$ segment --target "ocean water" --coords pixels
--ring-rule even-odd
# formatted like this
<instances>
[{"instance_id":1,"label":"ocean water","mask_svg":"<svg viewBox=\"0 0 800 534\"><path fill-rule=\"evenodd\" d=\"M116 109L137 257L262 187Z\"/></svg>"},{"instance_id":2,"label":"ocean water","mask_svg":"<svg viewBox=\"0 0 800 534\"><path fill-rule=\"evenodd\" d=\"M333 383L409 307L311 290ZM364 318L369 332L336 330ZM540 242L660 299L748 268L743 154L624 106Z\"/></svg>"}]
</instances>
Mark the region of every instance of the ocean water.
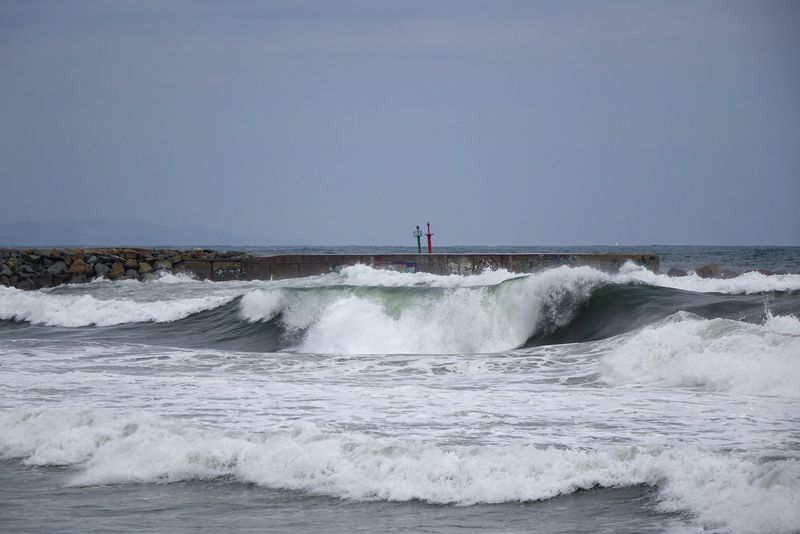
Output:
<instances>
[{"instance_id":1,"label":"ocean water","mask_svg":"<svg viewBox=\"0 0 800 534\"><path fill-rule=\"evenodd\" d=\"M0 287L0 532L249 531L366 532L385 531L454 532L469 528L514 532L800 532L800 248L702 247L637 247L661 254L663 268L690 268L712 261L746 274L734 279L671 278L626 264L617 274L567 266L526 276L497 270L470 277L398 273L355 266L337 273L294 280L216 283L169 275L147 283L101 281L29 292ZM748 273L758 267L782 274Z\"/></svg>"}]
</instances>

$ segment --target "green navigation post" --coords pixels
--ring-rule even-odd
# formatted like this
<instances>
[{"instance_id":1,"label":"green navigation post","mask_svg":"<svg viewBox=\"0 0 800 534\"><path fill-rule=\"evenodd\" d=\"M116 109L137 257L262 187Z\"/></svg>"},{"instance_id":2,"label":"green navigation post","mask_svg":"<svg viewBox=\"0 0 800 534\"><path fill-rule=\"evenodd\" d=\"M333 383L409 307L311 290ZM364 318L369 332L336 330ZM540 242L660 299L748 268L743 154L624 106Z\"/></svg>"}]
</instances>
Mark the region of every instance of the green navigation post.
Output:
<instances>
[{"instance_id":1,"label":"green navigation post","mask_svg":"<svg viewBox=\"0 0 800 534\"><path fill-rule=\"evenodd\" d=\"M416 228L415 232L413 232L414 237L416 237L417 241L418 249L418 253L421 254L421 243L420 239L422 235L419 225L417 225Z\"/></svg>"}]
</instances>

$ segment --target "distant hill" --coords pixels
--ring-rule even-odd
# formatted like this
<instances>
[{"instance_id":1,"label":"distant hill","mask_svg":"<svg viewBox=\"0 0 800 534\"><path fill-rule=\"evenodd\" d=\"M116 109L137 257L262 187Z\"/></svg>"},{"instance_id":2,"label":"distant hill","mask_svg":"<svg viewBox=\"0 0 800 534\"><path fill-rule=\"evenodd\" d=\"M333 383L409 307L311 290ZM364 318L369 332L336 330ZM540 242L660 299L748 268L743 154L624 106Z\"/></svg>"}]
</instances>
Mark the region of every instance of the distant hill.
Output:
<instances>
[{"instance_id":1,"label":"distant hill","mask_svg":"<svg viewBox=\"0 0 800 534\"><path fill-rule=\"evenodd\" d=\"M86 219L64 218L43 222L19 221L8 223L0 223L0 246L11 247L84 246L215 246L224 245L239 246L264 244L267 237L244 236L212 229L190 226L178 226L157 224L134 219L118 221L105 219Z\"/></svg>"}]
</instances>

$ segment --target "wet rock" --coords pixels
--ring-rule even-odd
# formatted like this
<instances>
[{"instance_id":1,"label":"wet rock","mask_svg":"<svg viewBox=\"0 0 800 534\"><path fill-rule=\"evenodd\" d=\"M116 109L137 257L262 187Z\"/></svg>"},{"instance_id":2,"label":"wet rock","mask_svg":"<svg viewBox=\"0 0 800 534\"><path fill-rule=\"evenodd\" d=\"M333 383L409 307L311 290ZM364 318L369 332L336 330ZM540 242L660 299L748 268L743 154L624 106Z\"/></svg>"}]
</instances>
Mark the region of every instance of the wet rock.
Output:
<instances>
[{"instance_id":1,"label":"wet rock","mask_svg":"<svg viewBox=\"0 0 800 534\"><path fill-rule=\"evenodd\" d=\"M47 270L48 274L55 275L63 274L66 270L66 264L62 261L57 261L51 265Z\"/></svg>"},{"instance_id":2,"label":"wet rock","mask_svg":"<svg viewBox=\"0 0 800 534\"><path fill-rule=\"evenodd\" d=\"M50 275L47 278L49 282L50 286L54 286L62 284L69 282L70 278L69 274L65 273L64 274Z\"/></svg>"},{"instance_id":3,"label":"wet rock","mask_svg":"<svg viewBox=\"0 0 800 534\"><path fill-rule=\"evenodd\" d=\"M714 278L719 276L720 270L719 266L714 263L710 263L694 269L695 274L701 278Z\"/></svg>"},{"instance_id":4,"label":"wet rock","mask_svg":"<svg viewBox=\"0 0 800 534\"><path fill-rule=\"evenodd\" d=\"M88 281L86 275L82 274L76 274L78 275L74 275L70 281L70 283L74 284L78 284L85 283Z\"/></svg>"},{"instance_id":5,"label":"wet rock","mask_svg":"<svg viewBox=\"0 0 800 534\"><path fill-rule=\"evenodd\" d=\"M153 271L153 268L149 263L145 262L140 262L139 265L139 273L145 274L150 272Z\"/></svg>"},{"instance_id":6,"label":"wet rock","mask_svg":"<svg viewBox=\"0 0 800 534\"><path fill-rule=\"evenodd\" d=\"M51 287L53 285L52 284L48 278L34 278L36 279L32 279L34 283L36 289L41 288Z\"/></svg>"},{"instance_id":7,"label":"wet rock","mask_svg":"<svg viewBox=\"0 0 800 534\"><path fill-rule=\"evenodd\" d=\"M150 281L159 280L160 276L154 272L150 272L141 275L141 280L145 282Z\"/></svg>"},{"instance_id":8,"label":"wet rock","mask_svg":"<svg viewBox=\"0 0 800 534\"><path fill-rule=\"evenodd\" d=\"M17 283L16 286L18 289L29 290L35 289L35 285L32 280L26 279Z\"/></svg>"},{"instance_id":9,"label":"wet rock","mask_svg":"<svg viewBox=\"0 0 800 534\"><path fill-rule=\"evenodd\" d=\"M735 271L720 268L716 263L711 263L695 269L695 273L702 278L709 278L728 279L738 277L739 273Z\"/></svg>"},{"instance_id":10,"label":"wet rock","mask_svg":"<svg viewBox=\"0 0 800 534\"><path fill-rule=\"evenodd\" d=\"M155 270L162 270L171 271L172 269L172 264L170 261L164 260L160 260L155 263Z\"/></svg>"},{"instance_id":11,"label":"wet rock","mask_svg":"<svg viewBox=\"0 0 800 534\"><path fill-rule=\"evenodd\" d=\"M79 276L83 275L83 276L91 274L93 271L93 267L81 259L75 259L70 265L68 272Z\"/></svg>"},{"instance_id":12,"label":"wet rock","mask_svg":"<svg viewBox=\"0 0 800 534\"><path fill-rule=\"evenodd\" d=\"M12 276L13 275L13 271L9 268L7 266L3 265L1 270L0 268L0 276L7 277L7 278Z\"/></svg>"},{"instance_id":13,"label":"wet rock","mask_svg":"<svg viewBox=\"0 0 800 534\"><path fill-rule=\"evenodd\" d=\"M99 278L107 278L109 274L110 270L109 266L101 263L97 263L94 265L94 269L95 275Z\"/></svg>"},{"instance_id":14,"label":"wet rock","mask_svg":"<svg viewBox=\"0 0 800 534\"><path fill-rule=\"evenodd\" d=\"M673 277L683 277L688 275L687 271L680 269L674 268L670 268L667 273L668 276Z\"/></svg>"},{"instance_id":15,"label":"wet rock","mask_svg":"<svg viewBox=\"0 0 800 534\"><path fill-rule=\"evenodd\" d=\"M138 262L136 259L132 258L131 259L127 259L124 264L126 268L131 269L137 269L138 267Z\"/></svg>"},{"instance_id":16,"label":"wet rock","mask_svg":"<svg viewBox=\"0 0 800 534\"><path fill-rule=\"evenodd\" d=\"M91 255L86 259L86 263L91 264L96 264L98 260L97 256L93 255Z\"/></svg>"},{"instance_id":17,"label":"wet rock","mask_svg":"<svg viewBox=\"0 0 800 534\"><path fill-rule=\"evenodd\" d=\"M128 279L134 279L134 280L139 278L139 274L136 270L130 269L128 269L125 273L125 278Z\"/></svg>"},{"instance_id":18,"label":"wet rock","mask_svg":"<svg viewBox=\"0 0 800 534\"><path fill-rule=\"evenodd\" d=\"M116 261L111 267L107 276L112 279L116 279L122 277L125 273L125 269L122 263Z\"/></svg>"}]
</instances>

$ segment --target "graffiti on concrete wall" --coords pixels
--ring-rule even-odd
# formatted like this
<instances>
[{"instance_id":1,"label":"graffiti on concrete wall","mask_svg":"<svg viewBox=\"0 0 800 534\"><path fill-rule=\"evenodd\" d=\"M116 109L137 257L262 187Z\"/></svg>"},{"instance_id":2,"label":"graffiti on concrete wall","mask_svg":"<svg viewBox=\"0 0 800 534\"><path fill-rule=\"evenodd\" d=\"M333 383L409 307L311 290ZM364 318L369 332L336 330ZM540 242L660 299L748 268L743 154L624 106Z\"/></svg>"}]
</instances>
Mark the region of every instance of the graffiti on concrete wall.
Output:
<instances>
[{"instance_id":1,"label":"graffiti on concrete wall","mask_svg":"<svg viewBox=\"0 0 800 534\"><path fill-rule=\"evenodd\" d=\"M476 273L485 272L483 271L489 270L494 271L498 269L499 265L495 258L489 257L490 258L482 257L476 262L475 269Z\"/></svg>"},{"instance_id":2,"label":"graffiti on concrete wall","mask_svg":"<svg viewBox=\"0 0 800 534\"><path fill-rule=\"evenodd\" d=\"M240 279L242 277L241 264L238 262L214 262L213 267L213 278L220 280Z\"/></svg>"}]
</instances>

